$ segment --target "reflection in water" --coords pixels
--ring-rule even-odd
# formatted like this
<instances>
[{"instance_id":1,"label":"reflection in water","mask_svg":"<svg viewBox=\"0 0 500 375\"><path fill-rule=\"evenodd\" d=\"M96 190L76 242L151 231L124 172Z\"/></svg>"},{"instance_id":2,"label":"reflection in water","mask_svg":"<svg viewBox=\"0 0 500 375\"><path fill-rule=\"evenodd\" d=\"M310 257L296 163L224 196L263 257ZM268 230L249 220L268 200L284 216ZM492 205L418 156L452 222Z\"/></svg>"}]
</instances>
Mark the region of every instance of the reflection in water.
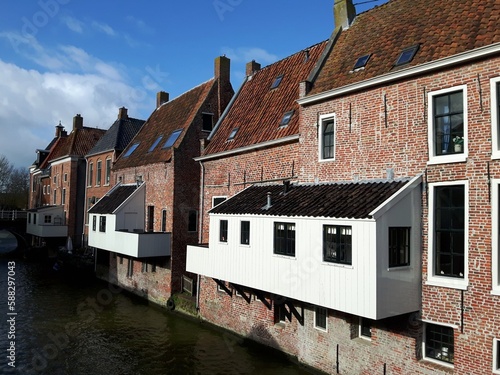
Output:
<instances>
[{"instance_id":1,"label":"reflection in water","mask_svg":"<svg viewBox=\"0 0 500 375\"><path fill-rule=\"evenodd\" d=\"M10 232L6 230L2 229L1 231L0 229L0 254L5 254L9 253L13 251L17 248L18 244L18 242L15 236Z\"/></svg>"},{"instance_id":2,"label":"reflection in water","mask_svg":"<svg viewBox=\"0 0 500 375\"><path fill-rule=\"evenodd\" d=\"M228 333L213 329L208 325L159 308L124 292L113 286L88 278L71 280L53 271L51 266L24 262L16 260L16 339L16 369L8 368L4 355L0 362L0 374L95 375L169 375L253 374L274 375L305 375L306 371L288 360L284 355ZM6 323L0 323L0 350L4 351L9 348ZM0 259L0 275L4 275L7 268L7 259ZM7 302L4 297L0 302L0 312L7 311ZM7 290L6 280L2 277L0 281L0 290Z\"/></svg>"}]
</instances>

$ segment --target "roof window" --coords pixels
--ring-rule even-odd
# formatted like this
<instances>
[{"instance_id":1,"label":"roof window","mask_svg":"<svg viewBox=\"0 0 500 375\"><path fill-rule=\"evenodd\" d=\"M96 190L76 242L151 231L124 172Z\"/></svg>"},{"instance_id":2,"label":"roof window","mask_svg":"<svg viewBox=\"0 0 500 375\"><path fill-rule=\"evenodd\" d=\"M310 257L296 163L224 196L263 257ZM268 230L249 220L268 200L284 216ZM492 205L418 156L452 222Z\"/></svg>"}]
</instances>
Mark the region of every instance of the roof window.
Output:
<instances>
[{"instance_id":1,"label":"roof window","mask_svg":"<svg viewBox=\"0 0 500 375\"><path fill-rule=\"evenodd\" d=\"M151 146L148 151L148 152L152 152L160 142L162 140L163 136L164 135L160 135Z\"/></svg>"},{"instance_id":2,"label":"roof window","mask_svg":"<svg viewBox=\"0 0 500 375\"><path fill-rule=\"evenodd\" d=\"M228 140L230 140L234 139L239 129L239 127L235 128L231 131L231 132L228 138Z\"/></svg>"},{"instance_id":3,"label":"roof window","mask_svg":"<svg viewBox=\"0 0 500 375\"><path fill-rule=\"evenodd\" d=\"M417 44L402 51L402 52L399 56L394 66L398 66L406 64L410 62L411 62L419 48L419 45Z\"/></svg>"},{"instance_id":4,"label":"roof window","mask_svg":"<svg viewBox=\"0 0 500 375\"><path fill-rule=\"evenodd\" d=\"M276 77L272 85L271 84L271 89L273 89L277 88L280 84L283 78L283 75L280 75Z\"/></svg>"},{"instance_id":5,"label":"roof window","mask_svg":"<svg viewBox=\"0 0 500 375\"><path fill-rule=\"evenodd\" d=\"M139 142L135 143L126 151L126 152L123 156L124 158L128 157L136 150L139 145Z\"/></svg>"},{"instance_id":6,"label":"roof window","mask_svg":"<svg viewBox=\"0 0 500 375\"><path fill-rule=\"evenodd\" d=\"M178 129L178 130L173 131L163 146L163 149L172 147L178 138L182 131L182 129Z\"/></svg>"},{"instance_id":7,"label":"roof window","mask_svg":"<svg viewBox=\"0 0 500 375\"><path fill-rule=\"evenodd\" d=\"M286 112L283 117L280 123L280 127L282 127L288 125L294 113L294 110L292 110L287 112Z\"/></svg>"},{"instance_id":8,"label":"roof window","mask_svg":"<svg viewBox=\"0 0 500 375\"><path fill-rule=\"evenodd\" d=\"M371 56L371 54L369 54L358 58L353 68L354 71L365 67L367 63Z\"/></svg>"}]
</instances>

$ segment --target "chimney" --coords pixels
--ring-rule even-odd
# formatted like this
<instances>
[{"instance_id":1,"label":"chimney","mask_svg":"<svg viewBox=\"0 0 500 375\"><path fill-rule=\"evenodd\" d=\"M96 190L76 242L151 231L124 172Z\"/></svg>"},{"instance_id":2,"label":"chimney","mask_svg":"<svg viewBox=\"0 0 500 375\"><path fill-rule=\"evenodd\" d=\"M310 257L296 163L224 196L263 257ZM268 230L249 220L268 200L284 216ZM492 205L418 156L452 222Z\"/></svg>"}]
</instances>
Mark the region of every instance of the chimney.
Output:
<instances>
[{"instance_id":1,"label":"chimney","mask_svg":"<svg viewBox=\"0 0 500 375\"><path fill-rule=\"evenodd\" d=\"M62 137L64 134L64 128L61 123L60 121L59 123L56 127L55 137L58 138Z\"/></svg>"},{"instance_id":2,"label":"chimney","mask_svg":"<svg viewBox=\"0 0 500 375\"><path fill-rule=\"evenodd\" d=\"M220 56L215 59L214 68L214 77L222 82L230 82L230 59L228 58L224 55L225 56Z\"/></svg>"},{"instance_id":3,"label":"chimney","mask_svg":"<svg viewBox=\"0 0 500 375\"><path fill-rule=\"evenodd\" d=\"M163 104L168 102L169 100L169 95L167 92L161 91L157 93L156 108L158 108Z\"/></svg>"},{"instance_id":4,"label":"chimney","mask_svg":"<svg viewBox=\"0 0 500 375\"><path fill-rule=\"evenodd\" d=\"M122 120L128 119L128 112L127 108L123 107L121 107L120 109L119 107L118 119Z\"/></svg>"},{"instance_id":5,"label":"chimney","mask_svg":"<svg viewBox=\"0 0 500 375\"><path fill-rule=\"evenodd\" d=\"M343 30L348 29L354 19L356 15L356 11L354 6L352 0L334 0L334 10L333 8L334 15L335 29L342 27Z\"/></svg>"},{"instance_id":6,"label":"chimney","mask_svg":"<svg viewBox=\"0 0 500 375\"><path fill-rule=\"evenodd\" d=\"M246 66L246 76L252 76L253 74L261 69L261 65L253 60L252 61L247 63Z\"/></svg>"},{"instance_id":7,"label":"chimney","mask_svg":"<svg viewBox=\"0 0 500 375\"><path fill-rule=\"evenodd\" d=\"M80 114L76 114L73 119L73 130L80 129L84 128L83 127L83 118Z\"/></svg>"}]
</instances>

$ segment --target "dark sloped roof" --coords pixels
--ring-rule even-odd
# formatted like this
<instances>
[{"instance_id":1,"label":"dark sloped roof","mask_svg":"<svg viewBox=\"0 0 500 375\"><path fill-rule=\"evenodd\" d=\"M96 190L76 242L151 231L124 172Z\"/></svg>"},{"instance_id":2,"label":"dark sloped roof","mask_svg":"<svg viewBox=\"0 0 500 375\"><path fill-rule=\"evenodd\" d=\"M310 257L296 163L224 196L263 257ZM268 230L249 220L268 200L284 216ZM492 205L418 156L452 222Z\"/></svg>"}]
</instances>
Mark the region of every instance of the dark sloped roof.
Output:
<instances>
[{"instance_id":1,"label":"dark sloped roof","mask_svg":"<svg viewBox=\"0 0 500 375\"><path fill-rule=\"evenodd\" d=\"M296 101L299 97L299 83L305 81L321 55L327 42L322 42L268 66L256 72L251 78L244 83L226 115L213 134L210 142L205 151L205 155L217 153L298 134L299 130L299 106ZM288 125L280 128L280 123L285 113L293 109L294 113ZM283 79L277 88L271 89L273 82L279 75L283 75ZM238 132L233 140L227 141L232 129L239 127Z\"/></svg>"},{"instance_id":2,"label":"dark sloped roof","mask_svg":"<svg viewBox=\"0 0 500 375\"><path fill-rule=\"evenodd\" d=\"M404 186L409 180L398 180L400 181L335 183L290 185L287 193L284 193L284 185L255 185L250 187L212 209L209 213L224 214L232 214L241 215L246 214L278 216L289 216L343 218L361 219L370 217L370 213ZM266 209L268 192L271 192L271 207Z\"/></svg>"},{"instance_id":3,"label":"dark sloped roof","mask_svg":"<svg viewBox=\"0 0 500 375\"><path fill-rule=\"evenodd\" d=\"M99 200L89 211L89 213L96 214L111 214L128 198L137 190L138 186L136 185L122 185L118 186L106 195Z\"/></svg>"},{"instance_id":4,"label":"dark sloped roof","mask_svg":"<svg viewBox=\"0 0 500 375\"><path fill-rule=\"evenodd\" d=\"M47 159L49 162L56 159L67 156L85 156L88 152L106 132L106 130L94 128L84 127L82 128L73 130L67 137L59 138Z\"/></svg>"},{"instance_id":5,"label":"dark sloped roof","mask_svg":"<svg viewBox=\"0 0 500 375\"><path fill-rule=\"evenodd\" d=\"M440 1L418 0L391 0L385 4L374 8L358 15L349 29L342 31L315 83L310 94L317 94L388 73L401 68L393 67L402 50L420 43L419 49L411 62L400 67L414 66L500 42L500 2L496 0L452 0ZM372 53L365 69L352 73L357 58Z\"/></svg>"},{"instance_id":6,"label":"dark sloped roof","mask_svg":"<svg viewBox=\"0 0 500 375\"><path fill-rule=\"evenodd\" d=\"M131 140L138 132L146 120L142 120L133 118L128 118L124 119L117 119L104 135L87 154L92 155L113 150L122 151L129 144Z\"/></svg>"},{"instance_id":7,"label":"dark sloped roof","mask_svg":"<svg viewBox=\"0 0 500 375\"><path fill-rule=\"evenodd\" d=\"M162 148L163 145L173 131L183 129L183 132L177 140L173 147L181 142L186 129L190 126L202 105L206 100L210 91L217 83L217 79L211 79L176 98L162 105L154 111L121 155L117 160L114 169L118 169L169 161L171 157L171 148ZM134 152L128 157L123 157L127 153L127 149L137 143L139 143ZM150 148L160 135L164 137L151 153Z\"/></svg>"}]
</instances>

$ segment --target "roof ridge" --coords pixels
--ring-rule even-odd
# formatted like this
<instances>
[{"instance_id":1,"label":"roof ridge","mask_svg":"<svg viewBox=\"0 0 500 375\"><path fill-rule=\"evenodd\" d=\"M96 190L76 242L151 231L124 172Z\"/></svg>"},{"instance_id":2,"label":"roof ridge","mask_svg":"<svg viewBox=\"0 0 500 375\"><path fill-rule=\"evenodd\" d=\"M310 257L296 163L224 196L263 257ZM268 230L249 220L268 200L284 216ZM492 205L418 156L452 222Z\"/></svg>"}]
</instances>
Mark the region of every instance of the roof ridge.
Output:
<instances>
[{"instance_id":1,"label":"roof ridge","mask_svg":"<svg viewBox=\"0 0 500 375\"><path fill-rule=\"evenodd\" d=\"M176 97L162 104L153 111L154 112L160 108L171 103L172 103L185 95L209 83L213 81L215 84L216 78L214 77L210 79L193 87L187 91L184 92L180 94Z\"/></svg>"}]
</instances>

